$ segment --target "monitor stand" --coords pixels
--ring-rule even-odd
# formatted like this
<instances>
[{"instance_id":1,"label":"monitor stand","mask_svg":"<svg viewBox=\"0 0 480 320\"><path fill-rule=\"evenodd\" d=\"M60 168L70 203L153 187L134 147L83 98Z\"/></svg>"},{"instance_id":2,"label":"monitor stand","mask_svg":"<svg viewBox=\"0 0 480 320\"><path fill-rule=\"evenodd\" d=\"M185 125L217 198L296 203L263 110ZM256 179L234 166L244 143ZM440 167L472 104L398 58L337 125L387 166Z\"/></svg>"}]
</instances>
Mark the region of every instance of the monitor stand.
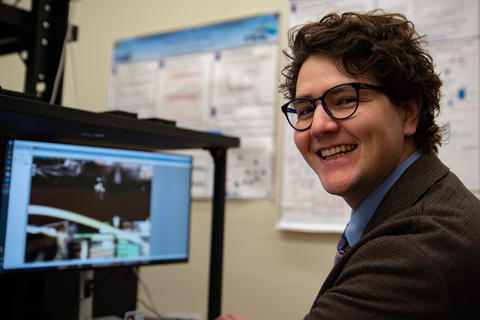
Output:
<instances>
[{"instance_id":1,"label":"monitor stand","mask_svg":"<svg viewBox=\"0 0 480 320\"><path fill-rule=\"evenodd\" d=\"M136 310L137 302L137 277L133 269L139 267L117 267L103 268L93 270L79 271L78 320L105 319L124 319L125 312Z\"/></svg>"}]
</instances>

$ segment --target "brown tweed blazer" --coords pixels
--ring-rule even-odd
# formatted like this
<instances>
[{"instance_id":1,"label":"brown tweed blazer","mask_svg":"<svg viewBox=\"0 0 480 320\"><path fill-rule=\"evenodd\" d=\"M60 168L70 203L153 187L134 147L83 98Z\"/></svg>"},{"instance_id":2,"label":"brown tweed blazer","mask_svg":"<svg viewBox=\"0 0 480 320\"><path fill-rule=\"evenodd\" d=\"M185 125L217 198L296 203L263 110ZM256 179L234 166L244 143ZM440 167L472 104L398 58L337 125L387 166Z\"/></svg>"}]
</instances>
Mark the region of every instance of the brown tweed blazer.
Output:
<instances>
[{"instance_id":1,"label":"brown tweed blazer","mask_svg":"<svg viewBox=\"0 0 480 320\"><path fill-rule=\"evenodd\" d=\"M364 231L361 238L331 270L305 320L334 319L480 319L480 202L435 155L424 155L408 168L387 194Z\"/></svg>"}]
</instances>

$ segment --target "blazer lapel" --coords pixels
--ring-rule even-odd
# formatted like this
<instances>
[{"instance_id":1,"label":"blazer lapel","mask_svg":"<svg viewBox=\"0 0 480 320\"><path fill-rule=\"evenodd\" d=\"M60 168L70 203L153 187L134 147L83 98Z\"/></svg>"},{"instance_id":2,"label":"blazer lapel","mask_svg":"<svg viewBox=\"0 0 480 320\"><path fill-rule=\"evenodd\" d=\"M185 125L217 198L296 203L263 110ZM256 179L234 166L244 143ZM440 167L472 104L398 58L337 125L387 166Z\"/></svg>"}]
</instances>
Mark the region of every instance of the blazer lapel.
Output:
<instances>
[{"instance_id":1,"label":"blazer lapel","mask_svg":"<svg viewBox=\"0 0 480 320\"><path fill-rule=\"evenodd\" d=\"M377 226L394 216L409 208L420 199L425 192L437 181L446 175L450 171L434 154L428 154L422 156L409 167L402 175L386 195L382 201L366 227L359 242L345 253L346 258L354 251L356 246L362 244L362 238L364 241L369 232L374 230ZM348 259L341 259L333 268L327 277L315 301L327 290L333 286Z\"/></svg>"}]
</instances>

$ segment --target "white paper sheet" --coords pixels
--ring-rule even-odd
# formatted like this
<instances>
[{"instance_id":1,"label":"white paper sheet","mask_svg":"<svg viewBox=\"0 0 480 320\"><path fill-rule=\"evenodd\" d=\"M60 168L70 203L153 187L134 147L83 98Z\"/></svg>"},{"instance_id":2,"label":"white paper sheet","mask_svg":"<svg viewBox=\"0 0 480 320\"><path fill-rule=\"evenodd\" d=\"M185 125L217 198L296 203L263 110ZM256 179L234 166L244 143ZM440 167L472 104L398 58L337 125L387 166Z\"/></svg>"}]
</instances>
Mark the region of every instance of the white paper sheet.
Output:
<instances>
[{"instance_id":1,"label":"white paper sheet","mask_svg":"<svg viewBox=\"0 0 480 320\"><path fill-rule=\"evenodd\" d=\"M156 85L155 109L154 113L157 118L164 118L176 121L179 126L194 129L203 130L207 129L207 123L208 97L210 89L210 81L212 74L212 66L214 57L214 53L203 53L201 54L193 54L162 59L160 64L158 81Z\"/></svg>"},{"instance_id":2,"label":"white paper sheet","mask_svg":"<svg viewBox=\"0 0 480 320\"><path fill-rule=\"evenodd\" d=\"M119 41L115 46L113 71L110 79L109 108L137 113L139 118L161 118L175 121L178 127L211 131L241 138L241 148L228 150L226 186L228 197L243 199L252 198L272 198L273 182L274 128L277 90L276 86L278 63L278 17L274 14L255 17L187 30ZM194 158L192 194L194 198L211 197L213 170L212 160L208 152L190 152Z\"/></svg>"},{"instance_id":3,"label":"white paper sheet","mask_svg":"<svg viewBox=\"0 0 480 320\"><path fill-rule=\"evenodd\" d=\"M472 191L480 191L479 179L480 175L479 168L479 100L479 39L464 39L456 41L451 40L433 44L431 52L436 62L437 68L443 82L443 94L441 102L441 112L438 119L440 123L449 123L451 127L448 142L439 149L439 156L464 183Z\"/></svg>"}]
</instances>

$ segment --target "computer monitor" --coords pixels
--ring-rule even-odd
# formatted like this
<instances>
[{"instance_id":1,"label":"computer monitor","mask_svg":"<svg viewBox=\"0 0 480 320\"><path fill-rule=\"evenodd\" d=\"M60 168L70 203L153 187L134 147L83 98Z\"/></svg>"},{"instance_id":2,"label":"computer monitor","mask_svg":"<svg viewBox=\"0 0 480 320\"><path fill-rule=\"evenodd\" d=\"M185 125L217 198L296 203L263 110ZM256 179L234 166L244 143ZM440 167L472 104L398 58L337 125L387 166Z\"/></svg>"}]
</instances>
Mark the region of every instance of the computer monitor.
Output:
<instances>
[{"instance_id":1,"label":"computer monitor","mask_svg":"<svg viewBox=\"0 0 480 320\"><path fill-rule=\"evenodd\" d=\"M45 141L3 139L2 144L2 178L0 212L0 273L53 269L88 269L100 267L128 266L187 261L189 255L190 199L192 160L190 156L146 151L67 144Z\"/></svg>"}]
</instances>

